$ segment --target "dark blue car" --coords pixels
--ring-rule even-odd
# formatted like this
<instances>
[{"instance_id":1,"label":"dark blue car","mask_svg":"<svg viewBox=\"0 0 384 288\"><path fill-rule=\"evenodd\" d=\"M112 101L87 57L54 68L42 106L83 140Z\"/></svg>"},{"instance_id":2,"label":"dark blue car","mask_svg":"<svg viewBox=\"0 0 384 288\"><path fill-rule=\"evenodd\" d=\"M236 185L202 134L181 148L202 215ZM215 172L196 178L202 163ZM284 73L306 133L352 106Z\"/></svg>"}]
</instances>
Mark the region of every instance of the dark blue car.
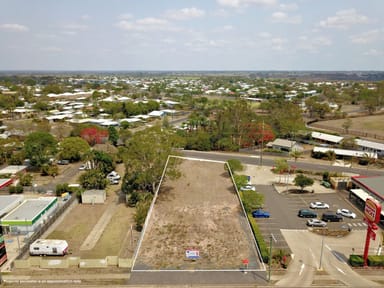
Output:
<instances>
[{"instance_id":1,"label":"dark blue car","mask_svg":"<svg viewBox=\"0 0 384 288\"><path fill-rule=\"evenodd\" d=\"M270 217L270 213L261 209L258 209L252 212L252 216L255 218L268 218Z\"/></svg>"}]
</instances>

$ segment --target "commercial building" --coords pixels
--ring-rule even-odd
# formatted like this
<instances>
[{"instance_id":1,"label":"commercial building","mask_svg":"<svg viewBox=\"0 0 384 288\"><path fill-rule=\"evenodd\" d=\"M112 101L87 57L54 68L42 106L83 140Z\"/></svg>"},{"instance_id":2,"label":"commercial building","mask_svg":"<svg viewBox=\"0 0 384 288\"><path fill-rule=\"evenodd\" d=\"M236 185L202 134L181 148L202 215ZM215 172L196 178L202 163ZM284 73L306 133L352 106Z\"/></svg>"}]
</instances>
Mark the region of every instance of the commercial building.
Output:
<instances>
[{"instance_id":1,"label":"commercial building","mask_svg":"<svg viewBox=\"0 0 384 288\"><path fill-rule=\"evenodd\" d=\"M384 176L374 176L370 177L366 176L352 176L351 178L353 187L350 191L349 197L361 208L365 207L365 202L367 198L372 198L381 204L383 208L381 212L381 220L380 222L384 224Z\"/></svg>"},{"instance_id":2,"label":"commercial building","mask_svg":"<svg viewBox=\"0 0 384 288\"><path fill-rule=\"evenodd\" d=\"M32 233L36 231L39 227L45 223L45 222L55 210L57 208L58 202L57 197L42 197L35 199L30 199L24 200L21 204L11 211L4 217L0 221L0 225L7 229L10 233L25 234Z\"/></svg>"}]
</instances>

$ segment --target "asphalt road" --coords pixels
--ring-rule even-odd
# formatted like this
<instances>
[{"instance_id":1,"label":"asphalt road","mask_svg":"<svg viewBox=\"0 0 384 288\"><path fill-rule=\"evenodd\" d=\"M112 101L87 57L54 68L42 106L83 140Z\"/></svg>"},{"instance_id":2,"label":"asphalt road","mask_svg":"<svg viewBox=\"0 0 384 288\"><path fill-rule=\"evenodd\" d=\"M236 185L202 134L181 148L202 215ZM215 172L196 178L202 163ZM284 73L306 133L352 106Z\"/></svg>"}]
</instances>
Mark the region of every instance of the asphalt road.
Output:
<instances>
[{"instance_id":1,"label":"asphalt road","mask_svg":"<svg viewBox=\"0 0 384 288\"><path fill-rule=\"evenodd\" d=\"M200 158L211 160L222 161L226 161L230 159L236 159L240 160L243 164L268 166L273 167L275 164L275 160L283 157L268 156L264 155L261 162L259 154L258 152L246 154L247 153L235 153L213 152L207 152L188 150L183 150L182 153L185 157ZM356 167L351 167L331 166L328 162L323 160L309 159L298 159L297 161L291 160L287 160L288 164L296 167L296 169L318 172L329 171L327 172L351 173L365 175L369 176L384 175L384 170L362 168Z\"/></svg>"}]
</instances>

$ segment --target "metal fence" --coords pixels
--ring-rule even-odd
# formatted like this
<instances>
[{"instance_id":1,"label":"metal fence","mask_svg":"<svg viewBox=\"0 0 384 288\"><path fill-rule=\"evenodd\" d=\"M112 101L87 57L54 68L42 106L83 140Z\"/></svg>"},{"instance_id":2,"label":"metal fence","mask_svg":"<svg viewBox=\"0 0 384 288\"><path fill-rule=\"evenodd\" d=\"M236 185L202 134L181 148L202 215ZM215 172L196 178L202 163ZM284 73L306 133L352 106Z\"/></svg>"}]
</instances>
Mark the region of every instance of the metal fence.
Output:
<instances>
[{"instance_id":1,"label":"metal fence","mask_svg":"<svg viewBox=\"0 0 384 288\"><path fill-rule=\"evenodd\" d=\"M18 255L16 258L18 260L23 259L24 255L28 253L30 244L41 237L50 227L66 210L73 202L77 200L77 197L73 194L64 204L59 206L56 210L43 225L40 225L39 229L27 238L26 237L25 245L22 246Z\"/></svg>"}]
</instances>

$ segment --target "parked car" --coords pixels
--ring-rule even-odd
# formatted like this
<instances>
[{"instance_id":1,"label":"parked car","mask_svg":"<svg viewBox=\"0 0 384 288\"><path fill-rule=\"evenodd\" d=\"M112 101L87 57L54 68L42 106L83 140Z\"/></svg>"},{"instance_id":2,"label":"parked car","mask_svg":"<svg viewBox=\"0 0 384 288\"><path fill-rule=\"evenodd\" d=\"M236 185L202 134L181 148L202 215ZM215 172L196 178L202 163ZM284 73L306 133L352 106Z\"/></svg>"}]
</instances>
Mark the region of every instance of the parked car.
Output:
<instances>
[{"instance_id":1,"label":"parked car","mask_svg":"<svg viewBox=\"0 0 384 288\"><path fill-rule=\"evenodd\" d=\"M327 225L327 223L321 220L317 219L308 219L307 222L307 226L318 227L326 227Z\"/></svg>"},{"instance_id":2,"label":"parked car","mask_svg":"<svg viewBox=\"0 0 384 288\"><path fill-rule=\"evenodd\" d=\"M308 218L317 218L317 213L313 212L312 210L306 209L301 209L298 211L298 215L299 217Z\"/></svg>"},{"instance_id":3,"label":"parked car","mask_svg":"<svg viewBox=\"0 0 384 288\"><path fill-rule=\"evenodd\" d=\"M336 212L336 214L342 215L342 216L354 219L356 218L356 214L353 212L347 209L338 209Z\"/></svg>"},{"instance_id":4,"label":"parked car","mask_svg":"<svg viewBox=\"0 0 384 288\"><path fill-rule=\"evenodd\" d=\"M333 212L326 212L324 213L323 214L321 220L325 221L326 222L339 222L343 220L343 217Z\"/></svg>"},{"instance_id":5,"label":"parked car","mask_svg":"<svg viewBox=\"0 0 384 288\"><path fill-rule=\"evenodd\" d=\"M315 209L329 209L329 205L328 204L324 202L317 201L315 202L311 202L310 204L310 208Z\"/></svg>"},{"instance_id":6,"label":"parked car","mask_svg":"<svg viewBox=\"0 0 384 288\"><path fill-rule=\"evenodd\" d=\"M119 180L117 179L109 179L111 178L108 179L110 184L113 185L118 185L119 184Z\"/></svg>"},{"instance_id":7,"label":"parked car","mask_svg":"<svg viewBox=\"0 0 384 288\"><path fill-rule=\"evenodd\" d=\"M270 218L270 213L261 209L258 209L252 212L252 216L255 218Z\"/></svg>"},{"instance_id":8,"label":"parked car","mask_svg":"<svg viewBox=\"0 0 384 288\"><path fill-rule=\"evenodd\" d=\"M107 175L107 177L108 179L119 180L121 177L117 172L113 171L111 172Z\"/></svg>"},{"instance_id":9,"label":"parked car","mask_svg":"<svg viewBox=\"0 0 384 288\"><path fill-rule=\"evenodd\" d=\"M256 190L255 186L251 185L247 185L243 186L239 189L242 191L256 191Z\"/></svg>"},{"instance_id":10,"label":"parked car","mask_svg":"<svg viewBox=\"0 0 384 288\"><path fill-rule=\"evenodd\" d=\"M59 165L67 165L71 162L68 160L58 160L57 163Z\"/></svg>"}]
</instances>

